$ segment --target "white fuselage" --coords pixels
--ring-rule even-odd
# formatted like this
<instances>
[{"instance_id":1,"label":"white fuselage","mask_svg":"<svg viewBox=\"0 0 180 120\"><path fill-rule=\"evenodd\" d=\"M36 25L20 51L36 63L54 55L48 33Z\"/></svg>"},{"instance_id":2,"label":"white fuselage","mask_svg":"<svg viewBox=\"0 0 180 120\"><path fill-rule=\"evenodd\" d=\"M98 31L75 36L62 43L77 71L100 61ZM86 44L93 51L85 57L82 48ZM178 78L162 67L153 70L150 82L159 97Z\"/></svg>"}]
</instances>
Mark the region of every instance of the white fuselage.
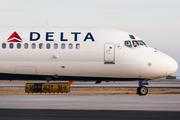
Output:
<instances>
[{"instance_id":1,"label":"white fuselage","mask_svg":"<svg viewBox=\"0 0 180 120\"><path fill-rule=\"evenodd\" d=\"M101 80L106 79L113 80L124 80L153 79L161 78L173 74L177 70L178 66L175 60L165 54L146 45L139 45L136 47L134 47L132 41L142 40L135 35L133 39L129 35L133 34L114 29L100 28L76 27L0 27L0 34L1 32L0 41L0 72L4 79L4 74L11 75L24 75L27 77L32 75L41 76L46 76L50 79L70 79L77 80L80 78L84 78L85 81L87 77L88 78L92 78L92 80ZM132 47L125 46L125 41L130 41ZM10 35L14 33L14 35ZM31 48L35 46L35 48ZM18 38L17 33L19 36Z\"/></svg>"}]
</instances>

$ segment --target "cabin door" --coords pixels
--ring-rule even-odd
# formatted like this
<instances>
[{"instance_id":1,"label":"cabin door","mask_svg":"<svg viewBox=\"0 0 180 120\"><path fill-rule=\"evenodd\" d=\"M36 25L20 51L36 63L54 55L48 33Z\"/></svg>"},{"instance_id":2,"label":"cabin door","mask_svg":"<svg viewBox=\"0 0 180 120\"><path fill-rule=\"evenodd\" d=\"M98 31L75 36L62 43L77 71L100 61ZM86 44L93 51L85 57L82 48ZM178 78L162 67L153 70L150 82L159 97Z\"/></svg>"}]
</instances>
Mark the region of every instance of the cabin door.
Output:
<instances>
[{"instance_id":1,"label":"cabin door","mask_svg":"<svg viewBox=\"0 0 180 120\"><path fill-rule=\"evenodd\" d=\"M115 64L115 45L112 43L106 43L104 47L104 64Z\"/></svg>"}]
</instances>

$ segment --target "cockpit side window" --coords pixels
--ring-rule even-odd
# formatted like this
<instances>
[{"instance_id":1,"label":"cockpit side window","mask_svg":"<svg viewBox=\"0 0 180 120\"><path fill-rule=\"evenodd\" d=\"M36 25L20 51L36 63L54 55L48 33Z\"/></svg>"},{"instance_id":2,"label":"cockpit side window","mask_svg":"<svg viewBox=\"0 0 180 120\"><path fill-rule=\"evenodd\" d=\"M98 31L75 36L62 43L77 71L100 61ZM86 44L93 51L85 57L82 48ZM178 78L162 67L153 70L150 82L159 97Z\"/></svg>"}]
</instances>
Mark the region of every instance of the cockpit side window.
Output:
<instances>
[{"instance_id":1,"label":"cockpit side window","mask_svg":"<svg viewBox=\"0 0 180 120\"><path fill-rule=\"evenodd\" d=\"M140 46L139 45L139 43L137 41L133 40L132 42L134 47Z\"/></svg>"},{"instance_id":2,"label":"cockpit side window","mask_svg":"<svg viewBox=\"0 0 180 120\"><path fill-rule=\"evenodd\" d=\"M146 45L142 40L138 40L138 43L141 45Z\"/></svg>"},{"instance_id":3,"label":"cockpit side window","mask_svg":"<svg viewBox=\"0 0 180 120\"><path fill-rule=\"evenodd\" d=\"M131 41L126 41L124 42L125 46L132 48Z\"/></svg>"}]
</instances>

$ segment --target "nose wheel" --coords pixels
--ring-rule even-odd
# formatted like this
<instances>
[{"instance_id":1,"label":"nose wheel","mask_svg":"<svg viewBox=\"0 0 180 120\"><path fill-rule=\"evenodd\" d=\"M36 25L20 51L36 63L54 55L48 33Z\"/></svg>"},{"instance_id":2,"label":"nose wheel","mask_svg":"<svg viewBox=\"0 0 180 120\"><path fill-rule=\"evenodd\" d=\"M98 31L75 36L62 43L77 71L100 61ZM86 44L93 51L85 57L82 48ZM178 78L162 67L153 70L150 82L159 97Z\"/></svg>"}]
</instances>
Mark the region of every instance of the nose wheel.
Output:
<instances>
[{"instance_id":1,"label":"nose wheel","mask_svg":"<svg viewBox=\"0 0 180 120\"><path fill-rule=\"evenodd\" d=\"M144 81L139 81L139 87L137 89L137 94L140 95L144 95L148 94L148 88L145 86L143 85L148 85L148 81L146 80Z\"/></svg>"},{"instance_id":2,"label":"nose wheel","mask_svg":"<svg viewBox=\"0 0 180 120\"><path fill-rule=\"evenodd\" d=\"M137 94L140 95L144 95L148 94L148 88L145 86L141 86L137 88Z\"/></svg>"}]
</instances>

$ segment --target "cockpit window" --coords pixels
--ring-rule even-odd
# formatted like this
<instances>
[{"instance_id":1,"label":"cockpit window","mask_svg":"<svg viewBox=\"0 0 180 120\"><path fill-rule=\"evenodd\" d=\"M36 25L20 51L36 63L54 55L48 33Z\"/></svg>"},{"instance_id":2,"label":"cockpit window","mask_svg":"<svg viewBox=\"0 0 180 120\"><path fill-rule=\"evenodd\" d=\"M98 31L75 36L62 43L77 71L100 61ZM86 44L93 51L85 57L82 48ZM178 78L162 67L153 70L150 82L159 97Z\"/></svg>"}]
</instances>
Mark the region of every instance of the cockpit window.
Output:
<instances>
[{"instance_id":1,"label":"cockpit window","mask_svg":"<svg viewBox=\"0 0 180 120\"><path fill-rule=\"evenodd\" d=\"M137 47L139 45L138 41L133 40L132 42L134 47Z\"/></svg>"},{"instance_id":2,"label":"cockpit window","mask_svg":"<svg viewBox=\"0 0 180 120\"><path fill-rule=\"evenodd\" d=\"M132 48L131 41L126 41L124 42L125 46Z\"/></svg>"},{"instance_id":3,"label":"cockpit window","mask_svg":"<svg viewBox=\"0 0 180 120\"><path fill-rule=\"evenodd\" d=\"M132 39L134 39L136 38L132 35L130 35L128 36Z\"/></svg>"},{"instance_id":4,"label":"cockpit window","mask_svg":"<svg viewBox=\"0 0 180 120\"><path fill-rule=\"evenodd\" d=\"M138 43L141 45L146 45L142 40L138 40Z\"/></svg>"}]
</instances>

